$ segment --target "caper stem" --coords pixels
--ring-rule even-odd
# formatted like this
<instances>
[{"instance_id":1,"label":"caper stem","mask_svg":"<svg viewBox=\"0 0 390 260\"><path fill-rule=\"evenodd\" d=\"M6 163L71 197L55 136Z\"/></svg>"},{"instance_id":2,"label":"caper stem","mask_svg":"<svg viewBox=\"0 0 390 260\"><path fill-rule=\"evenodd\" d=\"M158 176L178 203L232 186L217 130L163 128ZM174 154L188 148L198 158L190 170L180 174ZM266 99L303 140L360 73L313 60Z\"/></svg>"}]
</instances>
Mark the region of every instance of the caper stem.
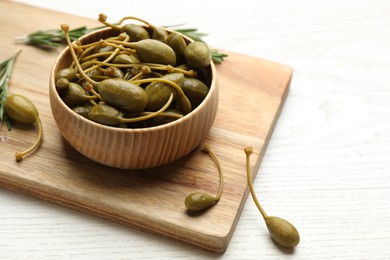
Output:
<instances>
[{"instance_id":1,"label":"caper stem","mask_svg":"<svg viewBox=\"0 0 390 260\"><path fill-rule=\"evenodd\" d=\"M43 134L42 124L40 119L38 115L35 119L35 122L38 128L38 136L36 141L31 147L24 151L18 151L15 153L16 161L21 161L25 155L31 152L37 148L38 148L41 143Z\"/></svg>"},{"instance_id":2,"label":"caper stem","mask_svg":"<svg viewBox=\"0 0 390 260\"><path fill-rule=\"evenodd\" d=\"M224 181L222 169L218 159L215 154L211 149L210 145L206 144L203 148L202 150L205 152L206 152L212 157L216 164L218 169L220 179L219 188L218 192L215 198L217 202L219 200L222 194L223 190L223 185Z\"/></svg>"},{"instance_id":3,"label":"caper stem","mask_svg":"<svg viewBox=\"0 0 390 260\"><path fill-rule=\"evenodd\" d=\"M119 24L121 24L126 20L134 20L139 21L145 24L151 28L152 28L156 27L154 26L148 22L140 18L132 16L125 16L127 17L123 17L119 22Z\"/></svg>"},{"instance_id":4,"label":"caper stem","mask_svg":"<svg viewBox=\"0 0 390 260\"><path fill-rule=\"evenodd\" d=\"M157 111L149 114L133 118L120 118L121 123L130 123L142 121L158 116L165 111L169 107L173 100L173 94L171 93L169 98L165 105Z\"/></svg>"},{"instance_id":5,"label":"caper stem","mask_svg":"<svg viewBox=\"0 0 390 260\"><path fill-rule=\"evenodd\" d=\"M66 41L68 45L69 49L74 61L77 68L79 72L83 77L84 79L94 86L96 86L98 83L86 75L86 74L81 67L74 49L72 44L70 40L68 32L69 32L69 25L65 24L62 24L61 27L64 33Z\"/></svg>"},{"instance_id":6,"label":"caper stem","mask_svg":"<svg viewBox=\"0 0 390 260\"><path fill-rule=\"evenodd\" d=\"M145 78L147 79L142 79L130 81L135 84L149 83L156 82L157 82L169 84L171 86L177 91L180 96L185 97L186 97L184 92L180 86L176 83L170 80L165 79L161 78Z\"/></svg>"},{"instance_id":7,"label":"caper stem","mask_svg":"<svg viewBox=\"0 0 390 260\"><path fill-rule=\"evenodd\" d=\"M249 147L245 147L244 150L246 154L246 163L247 179L249 188L253 199L257 207L265 220L268 216L258 200L253 187L250 171L250 156L253 152L253 149L250 145Z\"/></svg>"}]
</instances>

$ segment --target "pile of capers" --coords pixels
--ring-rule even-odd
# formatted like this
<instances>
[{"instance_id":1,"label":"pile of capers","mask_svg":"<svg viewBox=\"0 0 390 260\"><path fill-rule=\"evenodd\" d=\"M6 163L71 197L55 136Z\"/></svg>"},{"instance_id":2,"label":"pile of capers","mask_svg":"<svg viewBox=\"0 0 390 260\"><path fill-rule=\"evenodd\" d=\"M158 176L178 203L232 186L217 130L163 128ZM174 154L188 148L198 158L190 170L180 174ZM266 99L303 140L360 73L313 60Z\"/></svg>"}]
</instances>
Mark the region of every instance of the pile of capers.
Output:
<instances>
[{"instance_id":1,"label":"pile of capers","mask_svg":"<svg viewBox=\"0 0 390 260\"><path fill-rule=\"evenodd\" d=\"M104 14L100 14L98 20L115 32L113 36L83 45L79 39L72 43L69 36L69 26L65 24L61 25L74 62L68 67L62 69L55 74L56 88L63 101L76 113L98 123L111 126L129 128L148 127L155 126L171 122L184 116L200 105L209 92L210 79L209 68L211 61L211 51L204 42L186 42L182 35L176 32L168 32L165 28L155 26L141 19L134 17L124 17L118 24L109 24ZM133 20L144 23L144 26L134 23L122 25L125 20Z\"/></svg>"}]
</instances>

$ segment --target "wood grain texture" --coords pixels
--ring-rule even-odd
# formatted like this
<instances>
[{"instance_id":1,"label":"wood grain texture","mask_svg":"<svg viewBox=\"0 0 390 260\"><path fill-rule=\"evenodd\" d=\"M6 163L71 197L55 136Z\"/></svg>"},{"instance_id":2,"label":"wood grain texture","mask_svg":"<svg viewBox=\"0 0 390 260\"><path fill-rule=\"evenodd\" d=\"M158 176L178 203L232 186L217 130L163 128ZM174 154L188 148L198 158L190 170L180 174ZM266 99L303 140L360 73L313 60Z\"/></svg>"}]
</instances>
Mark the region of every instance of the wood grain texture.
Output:
<instances>
[{"instance_id":1,"label":"wood grain texture","mask_svg":"<svg viewBox=\"0 0 390 260\"><path fill-rule=\"evenodd\" d=\"M254 149L251 168L256 173L287 94L292 74L292 68L277 63L229 52L229 58L221 65L217 67L220 89L220 100L218 113L213 126L205 142L210 144L221 161L225 177L225 188L221 199L218 204L201 214L187 214L183 201L188 193L199 190L215 194L218 186L218 176L213 162L208 156L197 150L178 162L157 169L133 171L119 170L100 165L80 155L61 137L50 111L48 95L48 81L51 68L59 51L50 52L23 45L21 54L16 63L9 92L26 95L35 103L40 113L44 130L44 140L40 149L32 155L27 157L20 163L14 161L14 150L29 146L34 141L36 129L16 124L10 133L2 126L1 131L0 183L2 187L35 196L42 199L79 210L167 237L182 241L213 252L223 253L227 248L247 197L244 154L243 147L251 144ZM48 26L51 28L65 21L74 25L97 25L94 21L2 1L0 5L0 25L14 24L4 28L3 35L8 39ZM1 59L16 49L11 39L0 43L1 50L7 50L0 54ZM245 95L241 95L236 89L245 89ZM22 22L27 15L32 23ZM40 16L45 16L45 21L39 20ZM13 11L12 17L5 14Z\"/></svg>"}]
</instances>

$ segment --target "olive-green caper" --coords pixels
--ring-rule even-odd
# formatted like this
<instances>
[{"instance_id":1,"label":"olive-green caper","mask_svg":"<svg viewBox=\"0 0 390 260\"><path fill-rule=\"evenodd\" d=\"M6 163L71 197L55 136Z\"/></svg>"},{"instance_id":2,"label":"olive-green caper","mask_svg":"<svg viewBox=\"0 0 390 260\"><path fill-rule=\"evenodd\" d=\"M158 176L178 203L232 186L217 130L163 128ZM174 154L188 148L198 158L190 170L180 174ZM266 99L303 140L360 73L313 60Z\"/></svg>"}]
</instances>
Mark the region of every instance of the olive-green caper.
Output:
<instances>
[{"instance_id":1,"label":"olive-green caper","mask_svg":"<svg viewBox=\"0 0 390 260\"><path fill-rule=\"evenodd\" d=\"M102 81L98 83L97 87L99 93L101 97L106 103L114 106L127 112L138 112L142 111L148 103L148 97L144 89L137 85L129 81L117 78L110 78Z\"/></svg>"},{"instance_id":2,"label":"olive-green caper","mask_svg":"<svg viewBox=\"0 0 390 260\"><path fill-rule=\"evenodd\" d=\"M298 232L296 228L289 222L281 218L272 216L270 216L265 218L265 221L272 238L279 244L282 246L291 248L295 247L299 244L300 240L300 237Z\"/></svg>"},{"instance_id":3,"label":"olive-green caper","mask_svg":"<svg viewBox=\"0 0 390 260\"><path fill-rule=\"evenodd\" d=\"M193 108L193 109L197 107L205 98L207 95L209 91L209 87L206 86L203 82L198 79L194 78L185 78L182 88L184 92L190 101Z\"/></svg>"},{"instance_id":4,"label":"olive-green caper","mask_svg":"<svg viewBox=\"0 0 390 260\"><path fill-rule=\"evenodd\" d=\"M185 205L189 211L198 211L203 210L209 207L218 202L222 194L223 188L223 173L218 159L215 154L211 149L209 145L205 145L202 150L207 153L212 157L216 164L219 172L220 178L219 188L218 192L216 196L213 196L203 192L198 192L190 193L185 199Z\"/></svg>"},{"instance_id":5,"label":"olive-green caper","mask_svg":"<svg viewBox=\"0 0 390 260\"><path fill-rule=\"evenodd\" d=\"M207 67L210 63L212 58L210 49L209 48L205 43L197 41L188 44L185 50L184 54L186 62L188 65L194 68L202 68Z\"/></svg>"},{"instance_id":6,"label":"olive-green caper","mask_svg":"<svg viewBox=\"0 0 390 260\"><path fill-rule=\"evenodd\" d=\"M162 113L158 116L157 116L150 120L150 124L155 126L157 125L161 125L169 123L174 121L184 116L183 113L182 113L176 109L168 109Z\"/></svg>"},{"instance_id":7,"label":"olive-green caper","mask_svg":"<svg viewBox=\"0 0 390 260\"><path fill-rule=\"evenodd\" d=\"M84 104L86 105L82 105L74 107L72 110L78 114L86 118L88 118L88 114L92 107L92 105L88 104Z\"/></svg>"},{"instance_id":8,"label":"olive-green caper","mask_svg":"<svg viewBox=\"0 0 390 260\"><path fill-rule=\"evenodd\" d=\"M115 57L112 61L112 63L121 64L137 64L141 62L133 55L126 54L122 53L115 56Z\"/></svg>"},{"instance_id":9,"label":"olive-green caper","mask_svg":"<svg viewBox=\"0 0 390 260\"><path fill-rule=\"evenodd\" d=\"M109 105L103 103L99 103L91 108L86 117L93 121L104 125L108 125L110 126L117 125L121 123L122 114L115 108Z\"/></svg>"},{"instance_id":10,"label":"olive-green caper","mask_svg":"<svg viewBox=\"0 0 390 260\"><path fill-rule=\"evenodd\" d=\"M56 81L61 78L64 78L70 81L74 81L76 78L77 70L74 68L69 67L60 70L56 73L55 78Z\"/></svg>"},{"instance_id":11,"label":"olive-green caper","mask_svg":"<svg viewBox=\"0 0 390 260\"><path fill-rule=\"evenodd\" d=\"M40 146L42 139L42 126L38 111L34 104L30 100L23 96L18 94L11 94L5 99L4 108L5 112L10 118L14 120L22 123L29 124L35 123L38 128L38 136L36 141L31 147L24 151L18 151L15 153L16 161L21 161L24 156L29 153L36 149Z\"/></svg>"},{"instance_id":12,"label":"olive-green caper","mask_svg":"<svg viewBox=\"0 0 390 260\"><path fill-rule=\"evenodd\" d=\"M253 187L250 171L250 156L253 152L253 148L249 146L244 148L244 151L246 155L246 166L248 187L249 187L252 197L264 220L271 236L278 244L284 247L294 248L299 244L300 240L299 231L289 222L281 218L272 216L268 216L258 200Z\"/></svg>"},{"instance_id":13,"label":"olive-green caper","mask_svg":"<svg viewBox=\"0 0 390 260\"><path fill-rule=\"evenodd\" d=\"M64 95L61 96L65 104L66 104L71 108L75 107L75 106L84 104L90 100L96 99L96 96L92 96L88 95L84 88L79 85L79 84L72 82L70 82L67 90Z\"/></svg>"},{"instance_id":14,"label":"olive-green caper","mask_svg":"<svg viewBox=\"0 0 390 260\"><path fill-rule=\"evenodd\" d=\"M136 49L138 55L143 62L150 63L155 63L174 66L176 62L176 56L174 51L171 47L164 43L157 40L151 39L146 39L131 43L130 47Z\"/></svg>"},{"instance_id":15,"label":"olive-green caper","mask_svg":"<svg viewBox=\"0 0 390 260\"><path fill-rule=\"evenodd\" d=\"M59 78L56 82L56 88L60 95L61 95L67 91L69 87L69 80L66 78Z\"/></svg>"},{"instance_id":16,"label":"olive-green caper","mask_svg":"<svg viewBox=\"0 0 390 260\"><path fill-rule=\"evenodd\" d=\"M209 207L217 201L216 197L206 193L202 192L195 192L188 195L185 200L185 205L189 211L199 211L205 209Z\"/></svg>"},{"instance_id":17,"label":"olive-green caper","mask_svg":"<svg viewBox=\"0 0 390 260\"><path fill-rule=\"evenodd\" d=\"M148 103L146 109L150 111L156 111L162 107L167 101L172 92L175 100L177 95L176 90L172 88L169 84L158 82L153 82L144 89L148 97ZM162 78L172 81L179 85L181 87L184 81L184 73L170 73L163 76Z\"/></svg>"},{"instance_id":18,"label":"olive-green caper","mask_svg":"<svg viewBox=\"0 0 390 260\"><path fill-rule=\"evenodd\" d=\"M166 42L168 35L168 33L164 28L155 26L152 29L152 38L154 39L162 42Z\"/></svg>"},{"instance_id":19,"label":"olive-green caper","mask_svg":"<svg viewBox=\"0 0 390 260\"><path fill-rule=\"evenodd\" d=\"M109 67L103 71L103 73L104 75L109 77L112 78L124 78L124 74L122 70L116 67L111 66Z\"/></svg>"},{"instance_id":20,"label":"olive-green caper","mask_svg":"<svg viewBox=\"0 0 390 260\"><path fill-rule=\"evenodd\" d=\"M176 64L181 64L185 62L184 53L187 46L187 45L184 39L180 34L176 32L173 32L167 37L166 42L175 52L176 56Z\"/></svg>"},{"instance_id":21,"label":"olive-green caper","mask_svg":"<svg viewBox=\"0 0 390 260\"><path fill-rule=\"evenodd\" d=\"M136 42L142 40L151 38L150 37L148 31L143 27L141 25L135 24L127 24L121 27L121 31L126 33L130 38L131 43L132 42Z\"/></svg>"}]
</instances>

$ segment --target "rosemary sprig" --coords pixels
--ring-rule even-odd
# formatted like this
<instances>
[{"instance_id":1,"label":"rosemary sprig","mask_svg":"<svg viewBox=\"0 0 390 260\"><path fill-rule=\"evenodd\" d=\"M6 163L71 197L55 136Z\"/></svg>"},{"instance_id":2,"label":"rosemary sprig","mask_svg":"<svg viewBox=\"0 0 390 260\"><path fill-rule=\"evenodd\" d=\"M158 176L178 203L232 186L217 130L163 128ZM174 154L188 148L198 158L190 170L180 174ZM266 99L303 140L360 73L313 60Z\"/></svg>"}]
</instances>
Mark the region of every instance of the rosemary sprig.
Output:
<instances>
[{"instance_id":1,"label":"rosemary sprig","mask_svg":"<svg viewBox=\"0 0 390 260\"><path fill-rule=\"evenodd\" d=\"M15 38L15 42L25 44L27 44L43 48L59 47L60 46L66 45L66 42L64 34L62 30L50 29L52 30L39 30L24 36ZM203 37L208 35L200 32L195 28L177 28L172 30L174 30L196 41L200 41L204 42L202 38ZM93 28L87 28L86 26L82 26L69 31L69 35L72 42L75 40L86 34L99 29L104 28L104 26L97 27ZM214 49L211 52L213 61L217 64L221 63L228 55L220 52ZM166 27L174 27L172 26L163 26Z\"/></svg>"},{"instance_id":2,"label":"rosemary sprig","mask_svg":"<svg viewBox=\"0 0 390 260\"><path fill-rule=\"evenodd\" d=\"M24 36L15 38L16 43L20 43L27 44L45 48L52 47L58 47L66 44L65 36L62 30L50 29L52 30L39 30ZM88 29L85 25L80 27L76 28L69 31L69 35L71 40L73 41L88 33L98 29L99 29L104 27L99 27Z\"/></svg>"},{"instance_id":3,"label":"rosemary sprig","mask_svg":"<svg viewBox=\"0 0 390 260\"><path fill-rule=\"evenodd\" d=\"M12 126L11 127L11 122L7 115L5 114L4 107L5 100L8 94L8 85L12 72L14 62L16 58L21 51L21 49L18 50L18 51L13 54L10 58L0 63L0 127L4 118L8 130L11 130Z\"/></svg>"}]
</instances>

